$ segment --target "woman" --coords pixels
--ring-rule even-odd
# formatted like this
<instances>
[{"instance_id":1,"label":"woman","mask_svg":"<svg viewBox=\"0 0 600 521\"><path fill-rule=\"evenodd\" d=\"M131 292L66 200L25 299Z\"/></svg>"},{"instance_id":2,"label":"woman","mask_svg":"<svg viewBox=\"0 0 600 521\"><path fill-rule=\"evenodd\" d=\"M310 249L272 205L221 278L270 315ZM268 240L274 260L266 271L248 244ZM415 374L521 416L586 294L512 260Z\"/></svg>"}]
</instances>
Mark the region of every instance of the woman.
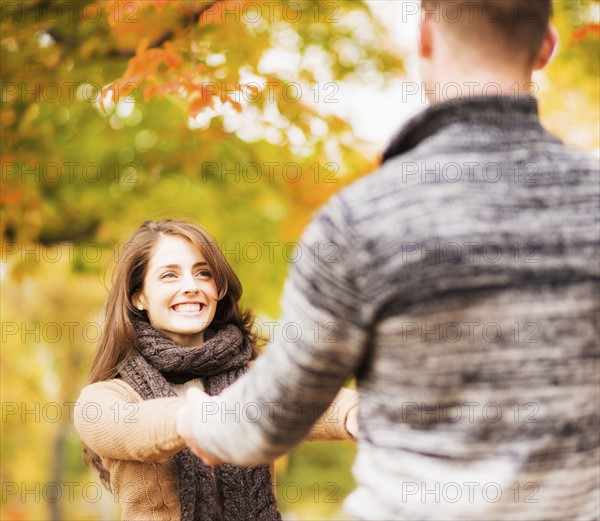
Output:
<instances>
[{"instance_id":1,"label":"woman","mask_svg":"<svg viewBox=\"0 0 600 521\"><path fill-rule=\"evenodd\" d=\"M106 308L105 325L90 374L91 383L82 390L75 409L75 425L84 443L84 454L99 471L100 477L122 507L122 519L229 521L280 519L273 491L269 466L246 468L226 464L210 468L193 456L176 430L177 412L184 402L183 396L189 388L197 387L212 395L218 394L245 372L257 353L256 338L251 330L253 315L239 306L242 289L240 282L215 242L201 229L184 221L145 222L130 238L116 266ZM355 429L356 394L342 389L333 405L312 430L309 439L342 439L352 437L346 428Z\"/></svg>"}]
</instances>

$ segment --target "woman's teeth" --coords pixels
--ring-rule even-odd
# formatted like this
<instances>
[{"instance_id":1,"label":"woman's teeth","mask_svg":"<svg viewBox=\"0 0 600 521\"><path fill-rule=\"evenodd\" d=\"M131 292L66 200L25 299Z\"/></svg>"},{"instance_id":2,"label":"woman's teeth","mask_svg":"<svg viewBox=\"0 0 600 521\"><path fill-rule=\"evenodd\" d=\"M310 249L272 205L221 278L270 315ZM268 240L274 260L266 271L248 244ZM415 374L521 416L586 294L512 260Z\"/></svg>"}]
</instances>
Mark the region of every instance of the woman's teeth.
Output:
<instances>
[{"instance_id":1,"label":"woman's teeth","mask_svg":"<svg viewBox=\"0 0 600 521\"><path fill-rule=\"evenodd\" d=\"M174 311L179 312L198 312L202 309L202 305L198 303L193 303L191 304L180 304L176 305L173 307Z\"/></svg>"}]
</instances>

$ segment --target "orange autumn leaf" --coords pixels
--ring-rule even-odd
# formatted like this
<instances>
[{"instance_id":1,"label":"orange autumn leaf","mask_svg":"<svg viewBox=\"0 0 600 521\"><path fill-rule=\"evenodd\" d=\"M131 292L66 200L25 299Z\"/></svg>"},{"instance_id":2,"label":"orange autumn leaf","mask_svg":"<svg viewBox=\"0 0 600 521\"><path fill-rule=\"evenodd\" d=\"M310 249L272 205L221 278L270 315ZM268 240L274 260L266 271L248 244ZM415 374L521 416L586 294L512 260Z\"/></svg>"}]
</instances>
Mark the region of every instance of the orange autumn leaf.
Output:
<instances>
[{"instance_id":1,"label":"orange autumn leaf","mask_svg":"<svg viewBox=\"0 0 600 521\"><path fill-rule=\"evenodd\" d=\"M162 53L158 53L158 57L164 60L165 64L170 68L179 68L183 63L183 59L180 54L179 50L173 42L168 41L163 45ZM152 49L157 51L161 49L159 49Z\"/></svg>"},{"instance_id":2,"label":"orange autumn leaf","mask_svg":"<svg viewBox=\"0 0 600 521\"><path fill-rule=\"evenodd\" d=\"M583 40L590 37L600 38L600 23L590 23L581 27L573 32L571 42L571 47L579 43Z\"/></svg>"},{"instance_id":3,"label":"orange autumn leaf","mask_svg":"<svg viewBox=\"0 0 600 521\"><path fill-rule=\"evenodd\" d=\"M205 107L210 105L207 102L207 100L203 100L202 98L198 98L190 104L188 111L190 117L195 118Z\"/></svg>"},{"instance_id":4,"label":"orange autumn leaf","mask_svg":"<svg viewBox=\"0 0 600 521\"><path fill-rule=\"evenodd\" d=\"M162 62L170 69L179 69L184 62L175 45L171 42L166 42L162 48L148 48L149 42L145 37L139 44L136 50L136 55L131 58L123 75L101 91L100 108L106 113L105 99L111 91L115 103L124 95L129 94L134 91L141 82L157 75L158 68ZM162 97L167 92L176 92L181 85L177 82L167 82L162 87L148 88L144 90L144 97L146 101L158 93Z\"/></svg>"}]
</instances>

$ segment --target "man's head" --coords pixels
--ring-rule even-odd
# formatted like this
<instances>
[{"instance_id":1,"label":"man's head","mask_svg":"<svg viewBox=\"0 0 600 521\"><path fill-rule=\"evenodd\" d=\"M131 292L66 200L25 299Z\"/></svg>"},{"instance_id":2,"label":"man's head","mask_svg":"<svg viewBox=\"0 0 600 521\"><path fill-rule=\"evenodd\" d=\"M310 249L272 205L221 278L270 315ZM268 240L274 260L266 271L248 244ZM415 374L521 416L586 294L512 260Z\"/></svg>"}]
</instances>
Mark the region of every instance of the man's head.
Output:
<instances>
[{"instance_id":1,"label":"man's head","mask_svg":"<svg viewBox=\"0 0 600 521\"><path fill-rule=\"evenodd\" d=\"M543 67L551 57L556 43L556 33L550 25L552 10L551 0L421 0L422 13L420 31L420 53L422 78L425 83L448 81L450 76L469 77L470 82L478 78L489 81L496 74L506 81L529 81L532 71Z\"/></svg>"}]
</instances>

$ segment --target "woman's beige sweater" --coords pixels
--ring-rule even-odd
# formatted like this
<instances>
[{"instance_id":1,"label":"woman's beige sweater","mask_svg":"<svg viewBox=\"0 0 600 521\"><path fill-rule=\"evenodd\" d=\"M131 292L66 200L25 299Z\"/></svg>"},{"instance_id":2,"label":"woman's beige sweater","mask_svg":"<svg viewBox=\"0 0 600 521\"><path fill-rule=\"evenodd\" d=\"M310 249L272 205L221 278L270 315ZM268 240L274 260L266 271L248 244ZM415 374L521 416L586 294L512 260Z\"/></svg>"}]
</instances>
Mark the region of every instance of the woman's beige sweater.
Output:
<instances>
[{"instance_id":1,"label":"woman's beige sweater","mask_svg":"<svg viewBox=\"0 0 600 521\"><path fill-rule=\"evenodd\" d=\"M83 442L100 456L104 465L110 473L110 482L113 495L122 508L122 520L179 520L180 509L173 455L186 446L176 431L176 414L183 401L187 389L194 386L203 389L201 378L179 385L171 385L179 397L172 397L144 400L130 385L119 379L90 384L82 390L75 406L74 424ZM328 410L313 427L307 439L315 441L349 439L345 426L347 417L350 410L357 405L357 394L353 391L342 389Z\"/></svg>"}]
</instances>

